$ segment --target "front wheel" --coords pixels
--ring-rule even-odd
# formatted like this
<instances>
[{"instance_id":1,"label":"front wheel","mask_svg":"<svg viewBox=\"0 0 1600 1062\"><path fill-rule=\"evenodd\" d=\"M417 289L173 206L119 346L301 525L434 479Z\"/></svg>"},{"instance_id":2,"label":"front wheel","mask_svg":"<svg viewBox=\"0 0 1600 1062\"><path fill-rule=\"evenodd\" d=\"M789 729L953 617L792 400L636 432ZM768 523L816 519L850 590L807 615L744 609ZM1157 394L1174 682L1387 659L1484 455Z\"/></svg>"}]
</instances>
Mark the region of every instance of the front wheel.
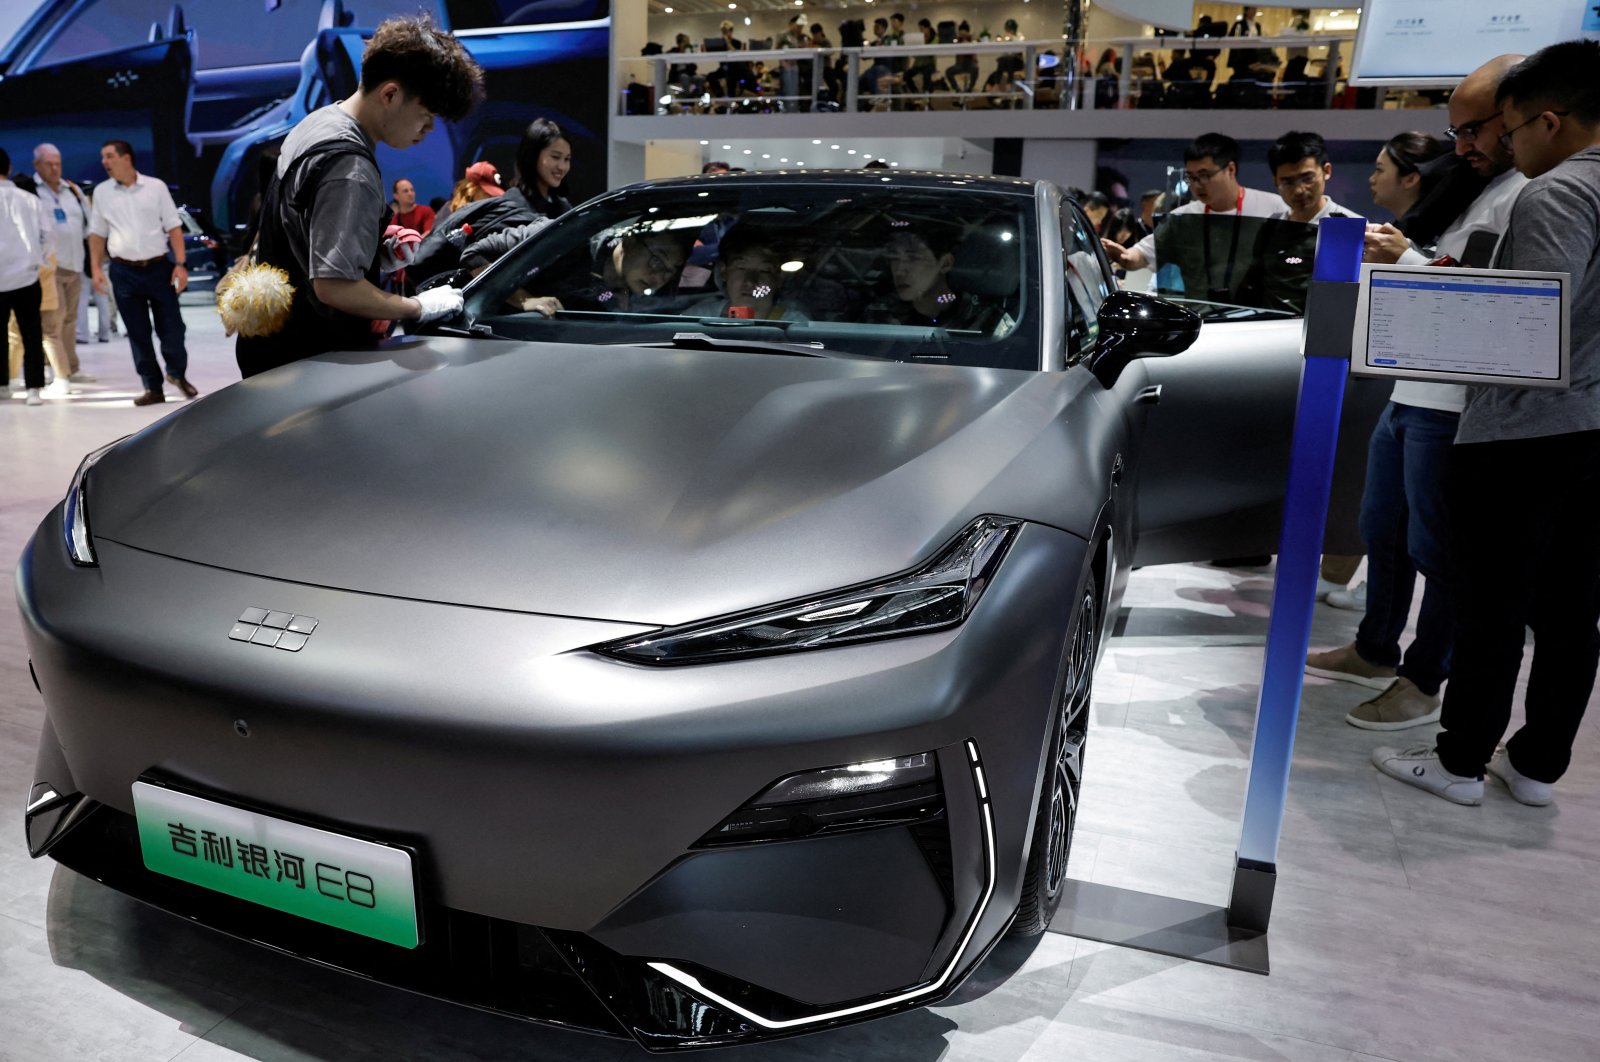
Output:
<instances>
[{"instance_id":1,"label":"front wheel","mask_svg":"<svg viewBox=\"0 0 1600 1062\"><path fill-rule=\"evenodd\" d=\"M1059 905L1063 893L1079 797L1099 627L1097 584L1092 573L1080 589L1080 609L1067 641L1067 662L1061 697L1053 716L1046 766L1019 906L1010 931L1013 936L1032 937L1045 931Z\"/></svg>"}]
</instances>

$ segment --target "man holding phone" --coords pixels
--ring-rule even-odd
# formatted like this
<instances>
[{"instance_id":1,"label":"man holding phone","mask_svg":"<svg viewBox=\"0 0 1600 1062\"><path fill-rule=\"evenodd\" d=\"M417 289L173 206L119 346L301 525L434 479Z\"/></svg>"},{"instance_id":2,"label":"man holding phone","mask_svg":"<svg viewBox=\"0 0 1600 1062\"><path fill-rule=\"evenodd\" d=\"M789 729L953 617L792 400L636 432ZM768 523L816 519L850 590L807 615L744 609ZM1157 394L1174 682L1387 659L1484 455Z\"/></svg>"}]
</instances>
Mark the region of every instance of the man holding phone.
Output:
<instances>
[{"instance_id":1,"label":"man holding phone","mask_svg":"<svg viewBox=\"0 0 1600 1062\"><path fill-rule=\"evenodd\" d=\"M185 328L177 297L186 289L188 280L183 230L173 199L164 182L136 172L134 150L126 140L106 140L100 158L110 179L96 188L89 230L92 284L96 290L112 293L123 319L132 350L134 365L146 390L132 401L139 406L165 402L163 375L152 342L152 317L166 368L165 380L193 399L199 392L186 378Z\"/></svg>"}]
</instances>

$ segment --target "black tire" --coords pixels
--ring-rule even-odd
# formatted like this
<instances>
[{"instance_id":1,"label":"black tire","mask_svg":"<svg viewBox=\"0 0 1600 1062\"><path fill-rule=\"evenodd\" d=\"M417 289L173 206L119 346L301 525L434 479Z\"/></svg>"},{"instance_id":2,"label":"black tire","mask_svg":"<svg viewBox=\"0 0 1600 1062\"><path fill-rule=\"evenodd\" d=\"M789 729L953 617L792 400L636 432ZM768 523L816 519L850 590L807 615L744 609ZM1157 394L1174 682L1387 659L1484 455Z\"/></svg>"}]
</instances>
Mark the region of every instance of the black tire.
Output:
<instances>
[{"instance_id":1,"label":"black tire","mask_svg":"<svg viewBox=\"0 0 1600 1062\"><path fill-rule=\"evenodd\" d=\"M1061 698L1054 713L1034 829L1017 913L1009 932L1012 937L1034 937L1046 930L1059 905L1064 889L1080 791L1099 630L1099 599L1096 579L1092 573L1080 589L1079 613L1067 639L1066 666Z\"/></svg>"}]
</instances>

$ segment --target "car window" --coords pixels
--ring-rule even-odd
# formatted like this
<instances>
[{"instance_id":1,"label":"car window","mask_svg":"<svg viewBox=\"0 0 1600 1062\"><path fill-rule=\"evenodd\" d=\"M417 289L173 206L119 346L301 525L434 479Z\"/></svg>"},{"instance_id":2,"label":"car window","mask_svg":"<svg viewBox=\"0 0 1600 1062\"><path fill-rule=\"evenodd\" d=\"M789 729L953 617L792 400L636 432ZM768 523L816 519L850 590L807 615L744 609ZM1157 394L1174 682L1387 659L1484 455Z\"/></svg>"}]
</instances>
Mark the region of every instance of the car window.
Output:
<instances>
[{"instance_id":1,"label":"car window","mask_svg":"<svg viewBox=\"0 0 1600 1062\"><path fill-rule=\"evenodd\" d=\"M1027 221L1033 200L1015 193L797 182L711 181L704 190L678 185L649 187L593 201L547 226L497 263L468 293L468 315L497 334L518 338L597 343L662 343L687 330L762 340L821 345L821 349L931 363L1030 369L1040 368L1036 226Z\"/></svg>"},{"instance_id":2,"label":"car window","mask_svg":"<svg viewBox=\"0 0 1600 1062\"><path fill-rule=\"evenodd\" d=\"M1184 300L1205 316L1220 319L1268 318L1303 315L1315 261L1317 226L1284 218L1268 219L1232 215L1176 214L1168 216L1156 230L1156 291L1166 297Z\"/></svg>"},{"instance_id":3,"label":"car window","mask_svg":"<svg viewBox=\"0 0 1600 1062\"><path fill-rule=\"evenodd\" d=\"M1070 203L1062 203L1061 220L1069 328L1067 344L1067 365L1075 364L1092 353L1097 342L1099 328L1097 319L1100 306L1111 292L1111 286L1103 268L1098 250L1098 242L1081 213Z\"/></svg>"}]
</instances>

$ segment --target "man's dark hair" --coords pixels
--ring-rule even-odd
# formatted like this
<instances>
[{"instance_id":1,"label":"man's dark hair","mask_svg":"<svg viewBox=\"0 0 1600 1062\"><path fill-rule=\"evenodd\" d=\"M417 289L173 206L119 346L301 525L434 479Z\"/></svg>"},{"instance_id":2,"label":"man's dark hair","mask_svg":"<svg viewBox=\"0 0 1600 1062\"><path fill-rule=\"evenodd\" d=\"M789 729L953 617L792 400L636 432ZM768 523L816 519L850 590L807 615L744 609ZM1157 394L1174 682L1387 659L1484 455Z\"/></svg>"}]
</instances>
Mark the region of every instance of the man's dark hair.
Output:
<instances>
[{"instance_id":1,"label":"man's dark hair","mask_svg":"<svg viewBox=\"0 0 1600 1062\"><path fill-rule=\"evenodd\" d=\"M899 12L895 12L889 17L893 20L902 23L905 21L905 17L903 13Z\"/></svg>"},{"instance_id":2,"label":"man's dark hair","mask_svg":"<svg viewBox=\"0 0 1600 1062\"><path fill-rule=\"evenodd\" d=\"M883 17L878 17L874 19L873 24L874 28L881 27L887 27L888 23L887 19Z\"/></svg>"},{"instance_id":3,"label":"man's dark hair","mask_svg":"<svg viewBox=\"0 0 1600 1062\"><path fill-rule=\"evenodd\" d=\"M1308 158L1313 159L1319 168L1329 162L1324 138L1315 132L1291 131L1278 138L1268 150L1267 160L1273 175L1283 165L1296 163Z\"/></svg>"},{"instance_id":4,"label":"man's dark hair","mask_svg":"<svg viewBox=\"0 0 1600 1062\"><path fill-rule=\"evenodd\" d=\"M1212 132L1203 134L1197 137L1184 149L1183 160L1186 162L1212 158L1219 168L1224 168L1231 163L1237 164L1239 156L1239 146L1237 141L1226 135Z\"/></svg>"},{"instance_id":5,"label":"man's dark hair","mask_svg":"<svg viewBox=\"0 0 1600 1062\"><path fill-rule=\"evenodd\" d=\"M708 174L714 172L731 172L731 166L728 162L720 160L713 160L705 163L702 168L701 173Z\"/></svg>"},{"instance_id":6,"label":"man's dark hair","mask_svg":"<svg viewBox=\"0 0 1600 1062\"><path fill-rule=\"evenodd\" d=\"M1097 190L1085 192L1075 197L1081 207L1092 207L1103 208L1109 211L1111 207L1110 198L1104 193Z\"/></svg>"},{"instance_id":7,"label":"man's dark hair","mask_svg":"<svg viewBox=\"0 0 1600 1062\"><path fill-rule=\"evenodd\" d=\"M1508 71L1500 81L1496 93L1497 107L1513 101L1520 110L1564 110L1583 125L1600 125L1600 81L1593 72L1600 66L1600 41L1574 40L1551 45L1523 59Z\"/></svg>"},{"instance_id":8,"label":"man's dark hair","mask_svg":"<svg viewBox=\"0 0 1600 1062\"><path fill-rule=\"evenodd\" d=\"M369 93L388 81L395 81L407 96L419 99L428 110L447 119L460 121L483 97L483 73L455 37L440 29L426 16L387 19L378 25L362 56L361 89Z\"/></svg>"},{"instance_id":9,"label":"man's dark hair","mask_svg":"<svg viewBox=\"0 0 1600 1062\"><path fill-rule=\"evenodd\" d=\"M125 140L117 139L110 139L102 143L102 150L106 147L111 147L117 155L129 158L130 162L135 162L135 156L134 150L131 144Z\"/></svg>"},{"instance_id":10,"label":"man's dark hair","mask_svg":"<svg viewBox=\"0 0 1600 1062\"><path fill-rule=\"evenodd\" d=\"M517 179L525 193L536 193L536 180L538 159L543 150L558 139L565 139L565 135L557 124L547 119L539 118L529 124L523 134L516 153Z\"/></svg>"},{"instance_id":11,"label":"man's dark hair","mask_svg":"<svg viewBox=\"0 0 1600 1062\"><path fill-rule=\"evenodd\" d=\"M2 148L0 148L0 176L9 176L11 167L10 158L9 154Z\"/></svg>"},{"instance_id":12,"label":"man's dark hair","mask_svg":"<svg viewBox=\"0 0 1600 1062\"><path fill-rule=\"evenodd\" d=\"M872 159L865 163L863 169L886 169L890 168L887 162L881 159Z\"/></svg>"}]
</instances>

